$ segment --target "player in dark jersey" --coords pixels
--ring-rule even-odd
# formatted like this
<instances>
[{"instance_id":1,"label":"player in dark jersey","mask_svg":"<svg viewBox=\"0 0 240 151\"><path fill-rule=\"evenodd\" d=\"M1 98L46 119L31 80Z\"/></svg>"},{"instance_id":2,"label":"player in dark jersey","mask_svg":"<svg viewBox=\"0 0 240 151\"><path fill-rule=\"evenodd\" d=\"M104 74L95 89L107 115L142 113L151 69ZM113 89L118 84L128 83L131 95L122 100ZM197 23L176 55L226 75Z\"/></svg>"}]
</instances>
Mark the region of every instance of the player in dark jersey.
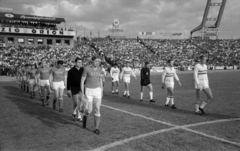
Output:
<instances>
[{"instance_id":1,"label":"player in dark jersey","mask_svg":"<svg viewBox=\"0 0 240 151\"><path fill-rule=\"evenodd\" d=\"M67 93L68 97L72 97L73 103L73 110L72 117L75 122L76 118L77 118L78 121L82 121L82 118L80 114L80 104L82 92L81 89L81 84L80 86L82 74L83 72L82 61L78 56L75 60L75 66L71 68L68 72L67 81Z\"/></svg>"},{"instance_id":2,"label":"player in dark jersey","mask_svg":"<svg viewBox=\"0 0 240 151\"><path fill-rule=\"evenodd\" d=\"M99 65L101 61L100 59L96 57L92 57L92 65L85 67L82 75L81 84L82 95L82 99L83 101L86 97L87 99L87 103L86 107L87 109L87 113L85 112L83 116L83 128L86 128L87 116L89 114L94 110L95 112L94 116L94 120L95 128L94 133L99 134L100 134L99 126L100 122L100 118L101 114L100 113L100 109L102 98L103 89L102 88L102 77L103 73L101 67L99 67ZM85 85L85 90L84 88Z\"/></svg>"},{"instance_id":3,"label":"player in dark jersey","mask_svg":"<svg viewBox=\"0 0 240 151\"><path fill-rule=\"evenodd\" d=\"M149 62L145 62L145 66L141 69L141 76L140 74L141 80L140 82L141 86L140 97L140 101L143 101L143 94L144 86L147 86L149 90L150 100L150 102L155 102L153 99L153 89L152 85L150 81L150 75Z\"/></svg>"}]
</instances>

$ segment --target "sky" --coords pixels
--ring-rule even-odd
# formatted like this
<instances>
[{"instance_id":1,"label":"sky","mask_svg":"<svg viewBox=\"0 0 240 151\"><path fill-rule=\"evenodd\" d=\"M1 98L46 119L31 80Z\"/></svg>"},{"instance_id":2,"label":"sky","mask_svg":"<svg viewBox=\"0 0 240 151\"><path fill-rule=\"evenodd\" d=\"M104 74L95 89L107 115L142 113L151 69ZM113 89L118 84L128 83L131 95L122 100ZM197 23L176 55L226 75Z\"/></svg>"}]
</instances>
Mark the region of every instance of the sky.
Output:
<instances>
[{"instance_id":1,"label":"sky","mask_svg":"<svg viewBox=\"0 0 240 151\"><path fill-rule=\"evenodd\" d=\"M93 36L97 36L99 30L100 36L110 35L109 29L111 29L113 20L118 19L120 23L118 28L123 30L123 32L119 34L128 37L137 37L139 32L155 32L156 36L144 36L147 38L188 38L190 35L190 31L196 27L201 23L204 12L206 6L207 0L0 0L0 7L8 8L12 8L14 13L18 14L33 15L64 18L66 21L66 26L77 30L77 36L83 36L85 30L85 35L89 36L91 31ZM225 8L219 29L219 38L240 38L240 0L227 0ZM219 9L219 7L211 7L209 14L209 17L216 17ZM183 33L183 36L179 37L175 37L161 36L160 33ZM221 0L211 0L214 2L221 2Z\"/></svg>"}]
</instances>

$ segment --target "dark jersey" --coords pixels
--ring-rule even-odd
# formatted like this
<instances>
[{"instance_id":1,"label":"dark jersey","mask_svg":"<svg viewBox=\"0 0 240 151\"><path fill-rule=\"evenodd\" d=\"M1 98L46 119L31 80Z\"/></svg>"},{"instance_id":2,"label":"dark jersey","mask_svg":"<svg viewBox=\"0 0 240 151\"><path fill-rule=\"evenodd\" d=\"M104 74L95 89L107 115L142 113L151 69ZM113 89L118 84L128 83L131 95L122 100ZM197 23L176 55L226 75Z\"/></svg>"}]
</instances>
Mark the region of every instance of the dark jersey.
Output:
<instances>
[{"instance_id":1,"label":"dark jersey","mask_svg":"<svg viewBox=\"0 0 240 151\"><path fill-rule=\"evenodd\" d=\"M141 69L141 82L140 80L141 84L140 82L141 86L146 86L150 84L151 83L150 80L150 69L145 67Z\"/></svg>"},{"instance_id":2,"label":"dark jersey","mask_svg":"<svg viewBox=\"0 0 240 151\"><path fill-rule=\"evenodd\" d=\"M145 67L141 69L141 79L144 80L149 80L150 82L150 69Z\"/></svg>"},{"instance_id":3,"label":"dark jersey","mask_svg":"<svg viewBox=\"0 0 240 151\"><path fill-rule=\"evenodd\" d=\"M78 92L81 91L81 79L83 72L83 67L82 67L78 70L75 66L68 71L67 82L67 90L77 90Z\"/></svg>"}]
</instances>

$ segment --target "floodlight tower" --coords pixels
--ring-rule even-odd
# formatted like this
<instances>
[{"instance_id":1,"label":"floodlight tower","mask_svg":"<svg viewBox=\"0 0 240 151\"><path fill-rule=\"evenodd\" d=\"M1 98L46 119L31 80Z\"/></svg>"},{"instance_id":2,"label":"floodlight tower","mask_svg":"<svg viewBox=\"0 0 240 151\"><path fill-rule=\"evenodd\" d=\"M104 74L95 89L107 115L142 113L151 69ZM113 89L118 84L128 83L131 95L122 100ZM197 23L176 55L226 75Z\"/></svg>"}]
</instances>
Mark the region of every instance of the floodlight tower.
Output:
<instances>
[{"instance_id":1,"label":"floodlight tower","mask_svg":"<svg viewBox=\"0 0 240 151\"><path fill-rule=\"evenodd\" d=\"M202 30L201 31L204 33L202 38L207 38L211 37L216 36L216 40L218 37L218 30L222 17L223 13L226 3L227 0L221 0L221 2L215 3L217 2L212 2L212 0L208 0L206 6L203 18L201 24L195 28L190 32L191 37L194 32ZM218 14L216 18L208 18L209 12L209 11L211 7L220 7ZM209 21L214 21L216 22L212 25L208 25L205 23Z\"/></svg>"}]
</instances>

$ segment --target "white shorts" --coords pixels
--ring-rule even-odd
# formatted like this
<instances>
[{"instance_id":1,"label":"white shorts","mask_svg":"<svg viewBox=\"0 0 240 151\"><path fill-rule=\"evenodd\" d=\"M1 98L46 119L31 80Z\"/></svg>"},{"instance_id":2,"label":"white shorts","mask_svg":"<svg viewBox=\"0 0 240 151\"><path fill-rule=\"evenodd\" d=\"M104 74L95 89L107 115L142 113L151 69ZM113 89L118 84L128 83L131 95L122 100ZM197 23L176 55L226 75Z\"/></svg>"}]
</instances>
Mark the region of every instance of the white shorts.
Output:
<instances>
[{"instance_id":1,"label":"white shorts","mask_svg":"<svg viewBox=\"0 0 240 151\"><path fill-rule=\"evenodd\" d=\"M33 79L29 79L29 83L30 85L34 85L35 84L35 80Z\"/></svg>"},{"instance_id":2,"label":"white shorts","mask_svg":"<svg viewBox=\"0 0 240 151\"><path fill-rule=\"evenodd\" d=\"M130 83L130 77L123 77L123 82L128 83Z\"/></svg>"},{"instance_id":3,"label":"white shorts","mask_svg":"<svg viewBox=\"0 0 240 151\"><path fill-rule=\"evenodd\" d=\"M43 80L39 79L39 85L42 86L49 86L50 84L49 80Z\"/></svg>"},{"instance_id":4,"label":"white shorts","mask_svg":"<svg viewBox=\"0 0 240 151\"><path fill-rule=\"evenodd\" d=\"M27 80L26 76L22 76L22 81L26 81Z\"/></svg>"},{"instance_id":5,"label":"white shorts","mask_svg":"<svg viewBox=\"0 0 240 151\"><path fill-rule=\"evenodd\" d=\"M86 88L86 92L85 90L86 96L89 102L92 102L94 98L95 99L101 99L102 97L102 90L99 86L98 88Z\"/></svg>"},{"instance_id":6,"label":"white shorts","mask_svg":"<svg viewBox=\"0 0 240 151\"><path fill-rule=\"evenodd\" d=\"M165 82L165 87L167 88L171 87L174 88L174 83L172 82Z\"/></svg>"},{"instance_id":7,"label":"white shorts","mask_svg":"<svg viewBox=\"0 0 240 151\"><path fill-rule=\"evenodd\" d=\"M62 81L58 82L53 82L53 88L54 90L63 89L65 88L64 83L65 82Z\"/></svg>"},{"instance_id":8,"label":"white shorts","mask_svg":"<svg viewBox=\"0 0 240 151\"><path fill-rule=\"evenodd\" d=\"M200 90L209 88L209 85L207 81L199 81L199 82L198 86L196 82L195 83L195 89L200 89Z\"/></svg>"},{"instance_id":9,"label":"white shorts","mask_svg":"<svg viewBox=\"0 0 240 151\"><path fill-rule=\"evenodd\" d=\"M112 82L118 82L119 81L119 77L112 77Z\"/></svg>"}]
</instances>

